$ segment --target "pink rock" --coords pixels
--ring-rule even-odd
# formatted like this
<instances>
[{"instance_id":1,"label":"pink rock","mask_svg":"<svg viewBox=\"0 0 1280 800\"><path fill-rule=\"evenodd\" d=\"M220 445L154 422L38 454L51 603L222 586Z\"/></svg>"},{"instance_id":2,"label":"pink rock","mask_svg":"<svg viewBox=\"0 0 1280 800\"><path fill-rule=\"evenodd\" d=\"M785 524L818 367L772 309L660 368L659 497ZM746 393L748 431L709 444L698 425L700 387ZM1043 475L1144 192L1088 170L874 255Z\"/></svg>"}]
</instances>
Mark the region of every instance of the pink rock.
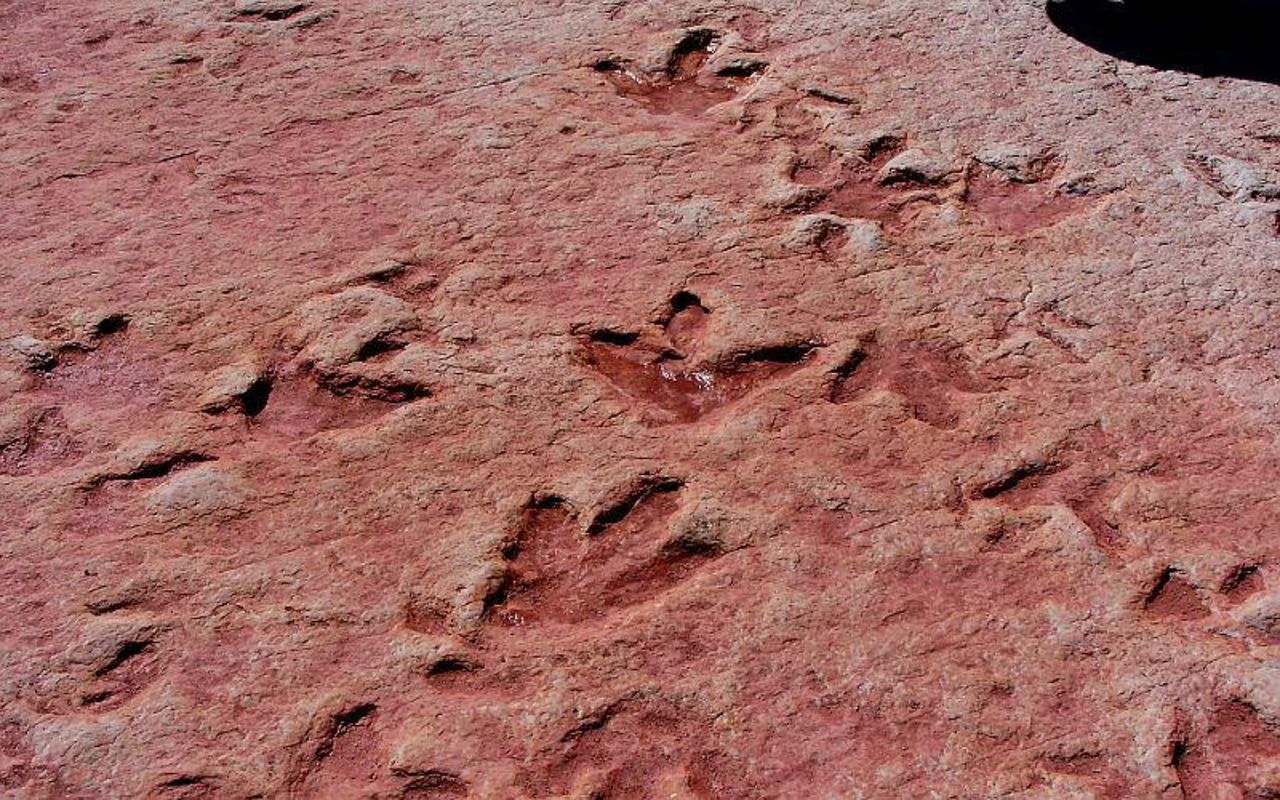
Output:
<instances>
[{"instance_id":1,"label":"pink rock","mask_svg":"<svg viewBox=\"0 0 1280 800\"><path fill-rule=\"evenodd\" d=\"M0 4L0 588L0 794L6 797L629 798L1252 798L1280 792L1280 675L1277 671L1280 484L1276 87L1115 60L1048 19L1042 4L816 3L433 3L246 0Z\"/></svg>"}]
</instances>

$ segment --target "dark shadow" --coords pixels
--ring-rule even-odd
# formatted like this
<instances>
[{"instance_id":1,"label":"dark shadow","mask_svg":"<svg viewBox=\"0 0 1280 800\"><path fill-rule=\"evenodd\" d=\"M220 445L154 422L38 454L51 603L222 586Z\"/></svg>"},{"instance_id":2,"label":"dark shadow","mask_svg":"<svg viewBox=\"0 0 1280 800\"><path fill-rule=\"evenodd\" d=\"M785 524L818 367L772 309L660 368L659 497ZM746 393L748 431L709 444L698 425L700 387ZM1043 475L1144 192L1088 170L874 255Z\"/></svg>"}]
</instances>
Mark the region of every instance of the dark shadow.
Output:
<instances>
[{"instance_id":1,"label":"dark shadow","mask_svg":"<svg viewBox=\"0 0 1280 800\"><path fill-rule=\"evenodd\" d=\"M1048 0L1047 13L1054 25L1067 34L1098 51L1134 63L1210 77L1231 77L1280 84L1280 0Z\"/></svg>"}]
</instances>

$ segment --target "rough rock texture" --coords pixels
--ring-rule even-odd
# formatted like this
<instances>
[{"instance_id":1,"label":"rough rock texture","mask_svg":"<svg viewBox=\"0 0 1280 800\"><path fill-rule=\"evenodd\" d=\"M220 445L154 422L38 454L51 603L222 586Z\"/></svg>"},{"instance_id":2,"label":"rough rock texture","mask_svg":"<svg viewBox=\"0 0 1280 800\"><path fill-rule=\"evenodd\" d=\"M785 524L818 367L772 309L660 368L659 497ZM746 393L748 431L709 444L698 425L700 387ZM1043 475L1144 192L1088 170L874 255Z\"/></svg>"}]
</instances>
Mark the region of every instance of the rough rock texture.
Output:
<instances>
[{"instance_id":1,"label":"rough rock texture","mask_svg":"<svg viewBox=\"0 0 1280 800\"><path fill-rule=\"evenodd\" d=\"M1263 82L1201 77L1117 61L1063 34L1035 0L409 2L357 0L0 1L0 637L0 793L11 797L1260 798L1280 795L1280 349L1280 89Z\"/></svg>"}]
</instances>

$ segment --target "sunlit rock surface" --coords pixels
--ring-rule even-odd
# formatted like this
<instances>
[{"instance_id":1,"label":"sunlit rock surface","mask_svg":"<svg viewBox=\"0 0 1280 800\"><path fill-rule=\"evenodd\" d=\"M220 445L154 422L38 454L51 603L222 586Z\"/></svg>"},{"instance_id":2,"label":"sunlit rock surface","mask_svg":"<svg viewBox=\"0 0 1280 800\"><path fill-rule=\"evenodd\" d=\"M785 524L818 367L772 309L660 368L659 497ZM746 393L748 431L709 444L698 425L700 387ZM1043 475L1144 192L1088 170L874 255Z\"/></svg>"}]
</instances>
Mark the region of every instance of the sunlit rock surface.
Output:
<instances>
[{"instance_id":1,"label":"sunlit rock surface","mask_svg":"<svg viewBox=\"0 0 1280 800\"><path fill-rule=\"evenodd\" d=\"M1101 53L1034 2L480 2L476 1L0 2L0 588L0 793L7 797L626 798L1263 798L1280 794L1280 451L1280 112L1280 89L1255 74L1209 76Z\"/></svg>"}]
</instances>

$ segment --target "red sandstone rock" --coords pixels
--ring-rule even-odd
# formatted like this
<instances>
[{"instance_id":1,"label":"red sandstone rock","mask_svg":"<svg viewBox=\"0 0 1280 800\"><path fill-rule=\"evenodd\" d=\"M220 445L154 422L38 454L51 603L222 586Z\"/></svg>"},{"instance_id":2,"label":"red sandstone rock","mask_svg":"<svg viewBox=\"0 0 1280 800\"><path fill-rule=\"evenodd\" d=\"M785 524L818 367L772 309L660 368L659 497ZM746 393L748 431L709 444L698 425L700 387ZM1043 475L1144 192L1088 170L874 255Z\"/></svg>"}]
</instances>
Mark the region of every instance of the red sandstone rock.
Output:
<instances>
[{"instance_id":1,"label":"red sandstone rock","mask_svg":"<svg viewBox=\"0 0 1280 800\"><path fill-rule=\"evenodd\" d=\"M1263 798L1280 793L1280 541L1277 537L1280 157L1275 85L1149 69L1092 51L1051 25L1039 3L687 3L131 2L1 3L0 428L0 793L10 797Z\"/></svg>"}]
</instances>

